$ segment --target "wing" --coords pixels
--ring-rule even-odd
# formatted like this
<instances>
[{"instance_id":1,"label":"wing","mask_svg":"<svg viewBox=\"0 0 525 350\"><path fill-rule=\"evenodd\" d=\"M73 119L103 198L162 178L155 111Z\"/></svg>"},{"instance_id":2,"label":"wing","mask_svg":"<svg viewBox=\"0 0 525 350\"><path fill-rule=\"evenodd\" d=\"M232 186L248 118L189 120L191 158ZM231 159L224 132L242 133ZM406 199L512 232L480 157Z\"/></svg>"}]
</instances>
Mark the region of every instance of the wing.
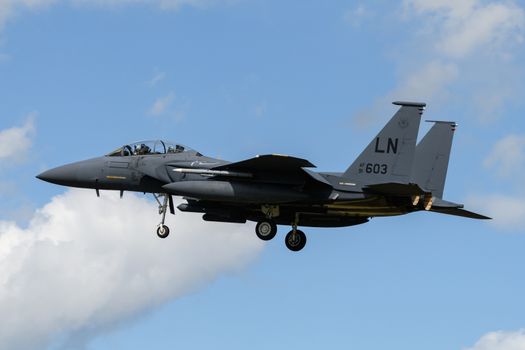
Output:
<instances>
[{"instance_id":1,"label":"wing","mask_svg":"<svg viewBox=\"0 0 525 350\"><path fill-rule=\"evenodd\" d=\"M324 187L332 187L324 178L317 173L307 168L316 167L312 163L307 160L300 158L283 155L272 154L270 155L260 155L253 158L233 163L223 165L210 169L213 171L225 172L237 174L250 174L252 179L266 182L294 184L303 184L308 183Z\"/></svg>"},{"instance_id":2,"label":"wing","mask_svg":"<svg viewBox=\"0 0 525 350\"><path fill-rule=\"evenodd\" d=\"M282 155L271 154L273 155L261 155L242 161L219 166L212 169L217 170L223 170L239 172L249 172L253 173L262 172L270 172L275 171L283 173L284 172L295 172L302 169L304 167L316 167L312 163L305 159Z\"/></svg>"},{"instance_id":3,"label":"wing","mask_svg":"<svg viewBox=\"0 0 525 350\"><path fill-rule=\"evenodd\" d=\"M306 168L316 167L312 163L305 159L282 155L271 154L273 155L262 155L242 161L231 163L221 165L207 169L176 168L174 171L198 174L215 178L243 178L248 181L252 180L271 183L277 183L299 185L303 185L307 183L313 184L319 186L332 188L331 184L325 179L317 173Z\"/></svg>"},{"instance_id":4,"label":"wing","mask_svg":"<svg viewBox=\"0 0 525 350\"><path fill-rule=\"evenodd\" d=\"M247 178L260 178L263 174L267 177L272 174L278 177L284 175L296 175L299 173L304 173L305 167L316 167L311 163L304 159L281 155L263 155L238 162L230 163L221 163L220 165L202 168L198 167L200 164L196 167L191 163L180 165L180 163L176 164L168 164L176 172L196 174L212 177Z\"/></svg>"}]
</instances>

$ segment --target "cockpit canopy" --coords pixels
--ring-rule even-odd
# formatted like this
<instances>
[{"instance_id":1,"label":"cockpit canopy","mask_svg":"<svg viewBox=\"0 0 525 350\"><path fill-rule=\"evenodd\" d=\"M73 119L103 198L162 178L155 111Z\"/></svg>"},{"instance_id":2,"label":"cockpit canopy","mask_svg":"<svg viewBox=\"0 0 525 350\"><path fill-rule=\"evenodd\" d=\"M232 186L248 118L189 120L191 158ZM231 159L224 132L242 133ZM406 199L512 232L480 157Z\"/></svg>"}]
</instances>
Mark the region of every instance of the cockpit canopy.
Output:
<instances>
[{"instance_id":1,"label":"cockpit canopy","mask_svg":"<svg viewBox=\"0 0 525 350\"><path fill-rule=\"evenodd\" d=\"M141 141L126 145L125 145L106 155L109 156L123 156L146 155L151 155L172 154L186 152L190 152L195 154L198 156L202 156L201 154L190 148L183 145L171 142L159 140L153 140L149 141Z\"/></svg>"}]
</instances>

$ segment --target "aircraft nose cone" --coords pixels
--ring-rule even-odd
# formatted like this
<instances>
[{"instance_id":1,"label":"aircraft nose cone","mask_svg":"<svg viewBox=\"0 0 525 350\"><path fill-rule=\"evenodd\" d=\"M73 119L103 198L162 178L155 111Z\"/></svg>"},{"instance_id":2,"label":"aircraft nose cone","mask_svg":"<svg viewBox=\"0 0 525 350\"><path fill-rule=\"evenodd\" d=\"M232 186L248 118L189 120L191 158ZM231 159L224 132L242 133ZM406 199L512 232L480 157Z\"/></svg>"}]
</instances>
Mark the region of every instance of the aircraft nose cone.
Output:
<instances>
[{"instance_id":1,"label":"aircraft nose cone","mask_svg":"<svg viewBox=\"0 0 525 350\"><path fill-rule=\"evenodd\" d=\"M77 172L76 166L72 165L65 165L45 171L35 177L39 178L38 179L52 183L61 185L70 186L77 181Z\"/></svg>"}]
</instances>

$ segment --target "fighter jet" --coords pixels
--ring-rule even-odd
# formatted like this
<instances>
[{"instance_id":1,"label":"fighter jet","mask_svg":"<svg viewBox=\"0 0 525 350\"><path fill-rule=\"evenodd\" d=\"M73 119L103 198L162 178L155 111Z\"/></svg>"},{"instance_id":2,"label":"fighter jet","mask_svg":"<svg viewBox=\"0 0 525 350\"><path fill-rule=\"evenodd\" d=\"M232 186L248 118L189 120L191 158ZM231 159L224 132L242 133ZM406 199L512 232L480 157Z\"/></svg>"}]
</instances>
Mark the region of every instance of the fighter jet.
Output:
<instances>
[{"instance_id":1,"label":"fighter jet","mask_svg":"<svg viewBox=\"0 0 525 350\"><path fill-rule=\"evenodd\" d=\"M291 229L285 237L285 245L292 251L302 250L306 243L306 235L297 227L340 227L364 224L372 218L407 214L418 211L427 211L478 219L491 219L485 216L465 210L462 204L442 200L454 131L457 126L455 122L433 121L434 125L416 147L421 118L426 103L396 101L394 105L400 106L397 112L348 168L343 172L316 172L312 170L315 166L307 160L290 156L271 154L258 156L237 162L230 162L205 156L197 151L186 146L161 140L139 142L125 145L104 156L65 165L41 173L36 177L42 180L65 186L95 189L98 197L100 190L118 190L122 198L123 191L152 193L159 205L160 223L157 228L157 236L167 238L171 230L165 224L167 210L175 214L172 196L182 196L185 202L176 207L183 212L201 213L206 221L235 223L256 222L256 235L267 242L276 236L278 225L290 225Z\"/></svg>"}]
</instances>

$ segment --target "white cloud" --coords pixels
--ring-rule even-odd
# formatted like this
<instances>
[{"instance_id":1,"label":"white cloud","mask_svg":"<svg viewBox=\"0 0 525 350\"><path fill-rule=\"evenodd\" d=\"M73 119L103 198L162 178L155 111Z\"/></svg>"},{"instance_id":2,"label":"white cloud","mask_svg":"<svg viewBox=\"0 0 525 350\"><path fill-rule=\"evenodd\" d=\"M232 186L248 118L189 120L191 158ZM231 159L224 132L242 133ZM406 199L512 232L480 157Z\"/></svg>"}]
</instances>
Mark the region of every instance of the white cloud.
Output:
<instances>
[{"instance_id":1,"label":"white cloud","mask_svg":"<svg viewBox=\"0 0 525 350\"><path fill-rule=\"evenodd\" d=\"M2 30L6 23L8 19L12 17L16 12L17 10L24 9L35 10L51 5L59 0L0 0L0 31Z\"/></svg>"},{"instance_id":2,"label":"white cloud","mask_svg":"<svg viewBox=\"0 0 525 350\"><path fill-rule=\"evenodd\" d=\"M490 217L493 219L489 223L500 229L511 231L518 231L522 232L525 224L525 195L513 194L514 195L496 194L487 194L483 195L475 195L467 197L466 202L466 207L472 209Z\"/></svg>"},{"instance_id":3,"label":"white cloud","mask_svg":"<svg viewBox=\"0 0 525 350\"><path fill-rule=\"evenodd\" d=\"M389 101L400 100L407 100L425 101L438 98L444 93L445 87L456 79L458 75L458 70L456 65L449 63L445 63L438 61L432 61L425 64L420 68L415 70L402 81L396 89L389 93Z\"/></svg>"},{"instance_id":4,"label":"white cloud","mask_svg":"<svg viewBox=\"0 0 525 350\"><path fill-rule=\"evenodd\" d=\"M439 61L431 61L415 70L400 81L399 85L386 95L376 99L372 107L361 110L353 117L354 122L360 127L367 127L374 124L377 120L384 120L387 115L392 112L391 107L391 102L400 100L405 101L425 102L430 101L439 101L446 100L447 96L445 87L456 79L458 75L458 70L456 65L452 64L446 64Z\"/></svg>"},{"instance_id":5,"label":"white cloud","mask_svg":"<svg viewBox=\"0 0 525 350\"><path fill-rule=\"evenodd\" d=\"M177 9L183 6L188 5L196 7L205 8L215 3L220 2L220 0L160 0L159 3L160 7L164 9Z\"/></svg>"},{"instance_id":6,"label":"white cloud","mask_svg":"<svg viewBox=\"0 0 525 350\"><path fill-rule=\"evenodd\" d=\"M166 78L166 74L165 72L157 71L151 79L147 82L148 86L153 87L157 85L158 83Z\"/></svg>"},{"instance_id":7,"label":"white cloud","mask_svg":"<svg viewBox=\"0 0 525 350\"><path fill-rule=\"evenodd\" d=\"M148 112L148 114L155 116L157 116L165 113L171 105L173 102L175 98L175 93L171 91L168 95L157 98L153 104L150 108Z\"/></svg>"},{"instance_id":8,"label":"white cloud","mask_svg":"<svg viewBox=\"0 0 525 350\"><path fill-rule=\"evenodd\" d=\"M349 23L353 26L355 27L359 27L361 25L362 21L371 16L371 12L362 4L358 4L355 8L348 10L343 14L343 18L345 22Z\"/></svg>"},{"instance_id":9,"label":"white cloud","mask_svg":"<svg viewBox=\"0 0 525 350\"><path fill-rule=\"evenodd\" d=\"M27 152L30 148L32 144L32 140L35 130L34 120L36 116L36 113L32 113L27 116L27 119L23 126L18 127L14 127L0 131L0 161L4 162L9 161L18 161L24 158Z\"/></svg>"},{"instance_id":10,"label":"white cloud","mask_svg":"<svg viewBox=\"0 0 525 350\"><path fill-rule=\"evenodd\" d=\"M139 5L139 4L158 7L162 10L177 10L185 6L191 6L199 8L206 8L218 3L232 3L236 0L0 0L0 32L8 20L19 12L25 10L36 10L47 7L56 3L69 3L75 5L109 7L132 5Z\"/></svg>"},{"instance_id":11,"label":"white cloud","mask_svg":"<svg viewBox=\"0 0 525 350\"><path fill-rule=\"evenodd\" d=\"M152 5L158 7L165 10L175 10L179 9L184 6L190 6L202 8L205 8L219 2L225 2L225 0L70 0L70 2L77 4L85 5L106 6L112 7L116 6L120 6L141 4Z\"/></svg>"},{"instance_id":12,"label":"white cloud","mask_svg":"<svg viewBox=\"0 0 525 350\"><path fill-rule=\"evenodd\" d=\"M507 136L496 142L489 154L484 161L484 165L489 168L493 169L498 176L504 177L506 182L512 189L512 194L506 194L497 193L487 194L478 194L470 196L467 200L468 206L481 212L493 218L491 224L502 229L522 231L525 224L525 192L519 189L523 186L522 181L525 171L525 135L513 135Z\"/></svg>"},{"instance_id":13,"label":"white cloud","mask_svg":"<svg viewBox=\"0 0 525 350\"><path fill-rule=\"evenodd\" d=\"M476 343L473 347L465 348L464 350L525 350L525 328L517 331L500 331L490 332L482 336Z\"/></svg>"},{"instance_id":14,"label":"white cloud","mask_svg":"<svg viewBox=\"0 0 525 350\"><path fill-rule=\"evenodd\" d=\"M404 0L405 7L413 7L416 11L421 12L432 12L441 11L448 12L449 16L461 18L462 17L466 17L472 10L478 0L464 0L460 1L452 0L436 0L432 1L424 0Z\"/></svg>"},{"instance_id":15,"label":"white cloud","mask_svg":"<svg viewBox=\"0 0 525 350\"><path fill-rule=\"evenodd\" d=\"M489 154L484 161L485 167L493 169L498 176L505 178L504 183L511 188L511 194L494 193L473 195L467 198L467 206L477 210L493 218L490 223L500 229L514 231L522 231L525 224L525 193L522 181L523 176L525 173L525 135L516 135L512 134L505 137L496 142Z\"/></svg>"},{"instance_id":16,"label":"white cloud","mask_svg":"<svg viewBox=\"0 0 525 350\"><path fill-rule=\"evenodd\" d=\"M190 108L191 103L187 98L181 97L176 97L175 92L171 92L164 96L157 98L153 104L147 112L150 116L159 117L161 116L165 119L169 119L175 122L179 122L185 119L187 115Z\"/></svg>"},{"instance_id":17,"label":"white cloud","mask_svg":"<svg viewBox=\"0 0 525 350\"><path fill-rule=\"evenodd\" d=\"M54 198L41 209L36 211L28 227L22 228L11 222L0 221L0 314L3 320L0 329L0 344L7 349L29 349L42 348L61 337L77 333L97 333L191 291L215 279L222 274L239 271L257 256L264 244L255 237L252 225L208 223L201 220L200 215L184 213L168 217L172 232L166 240L159 239L153 231L159 219L155 204L130 193L121 200L116 193L102 191L102 198L98 198L90 191L74 190Z\"/></svg>"},{"instance_id":18,"label":"white cloud","mask_svg":"<svg viewBox=\"0 0 525 350\"><path fill-rule=\"evenodd\" d=\"M369 111L361 112L357 120L362 124L363 115L370 117L376 110L382 110L377 104L390 102L399 96L411 100L422 100L434 106L438 106L455 102L467 105L481 122L492 122L502 115L501 110L511 101L521 102L521 96L515 92L523 90L523 72L521 61L514 57L519 51L525 32L525 10L511 1L451 0L403 0L404 23L419 23L419 29L411 33L401 42L397 43L399 80L390 91L376 99L376 104Z\"/></svg>"},{"instance_id":19,"label":"white cloud","mask_svg":"<svg viewBox=\"0 0 525 350\"><path fill-rule=\"evenodd\" d=\"M437 35L436 48L439 53L454 58L462 58L472 54L477 50L497 49L506 46L509 42L520 43L523 39L523 32L525 28L525 14L522 8L510 2L482 2L478 0L457 1L447 0L434 1L416 0L404 0L405 9L413 8L418 14L429 14L433 18L427 18L432 28Z\"/></svg>"},{"instance_id":20,"label":"white cloud","mask_svg":"<svg viewBox=\"0 0 525 350\"><path fill-rule=\"evenodd\" d=\"M496 143L487 158L485 159L484 164L487 167L495 169L500 176L507 177L516 177L517 174L520 179L524 173L525 175L525 135L508 135Z\"/></svg>"}]
</instances>

